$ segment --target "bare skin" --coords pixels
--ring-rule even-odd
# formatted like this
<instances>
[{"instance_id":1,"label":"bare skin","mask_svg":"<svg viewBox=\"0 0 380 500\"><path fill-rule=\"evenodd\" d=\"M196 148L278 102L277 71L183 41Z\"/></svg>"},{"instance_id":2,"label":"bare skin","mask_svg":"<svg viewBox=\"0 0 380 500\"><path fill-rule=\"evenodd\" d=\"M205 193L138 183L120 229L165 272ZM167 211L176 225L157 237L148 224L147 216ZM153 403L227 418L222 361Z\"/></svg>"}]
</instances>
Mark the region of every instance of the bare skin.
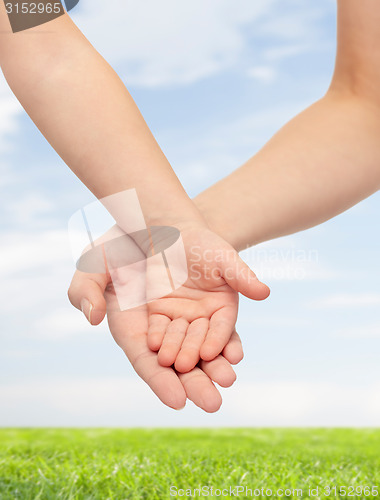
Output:
<instances>
[{"instance_id":1,"label":"bare skin","mask_svg":"<svg viewBox=\"0 0 380 500\"><path fill-rule=\"evenodd\" d=\"M325 96L282 128L261 151L235 172L200 194L194 201L212 229L238 250L254 244L309 228L332 218L378 190L380 186L380 32L380 4L375 0L338 0L338 46L335 70L331 84ZM78 297L85 297L90 291L90 282L86 276L79 277L76 273L72 284ZM236 357L233 361L238 361L239 349L228 344L223 353L231 361L229 355L232 351ZM95 293L98 300L103 298L100 290ZM143 352L146 347L144 343L138 348ZM199 379L200 387L206 380Z\"/></svg>"},{"instance_id":2,"label":"bare skin","mask_svg":"<svg viewBox=\"0 0 380 500\"><path fill-rule=\"evenodd\" d=\"M221 396L214 383L224 387L229 387L235 382L236 376L231 366L240 362L243 357L242 345L238 334L234 331L222 353L211 361L202 361L195 367L186 373L179 373L171 367L161 365L158 360L158 354L150 349L147 342L148 322L148 316L147 305L121 312L115 303L115 296L109 275L103 274L92 274L76 271L69 290L69 297L72 304L81 310L85 299L95 305L90 314L86 311L87 317L91 324L96 325L102 321L107 311L108 323L112 334L116 342L123 350L137 373L151 388L164 404L175 409L180 409L184 407L188 398L203 410L209 412L214 412L218 410L222 402ZM126 286L128 286L128 280L126 275Z\"/></svg>"},{"instance_id":3,"label":"bare skin","mask_svg":"<svg viewBox=\"0 0 380 500\"><path fill-rule=\"evenodd\" d=\"M94 274L76 271L69 290L69 298L74 306L82 310L91 324L96 325L102 321L107 313L110 330L116 342L124 351L137 373L152 389L164 404L176 409L182 408L188 399L207 412L214 412L218 410L222 402L220 394L213 383L223 387L228 387L234 383L236 376L231 366L238 363L243 357L242 345L235 330L231 331L237 311L238 293L221 284L222 290L215 292L213 303L209 304L210 297L197 287L196 282L192 287L190 278L182 288L174 294L146 305L124 311L120 310L114 285L107 267L115 268L121 254L131 256L133 262L142 261L145 255L132 238L124 234L116 225L93 244L97 246L107 241L113 241L117 237L119 242L115 251L108 250L106 263L100 252L90 261L98 267L102 264L105 272ZM164 331L154 332L149 326L152 317L166 318L166 324L175 323L177 318L168 318L179 304L177 316L182 321L184 308L189 323L194 316L204 315L204 308L218 309L217 304L232 308L233 317L230 324L221 324L227 333L226 340L219 339L219 331L215 332L213 341L225 346L221 355L214 356L208 361L199 361L199 350L203 340L194 343L192 336L200 321L205 322L205 318L195 319L189 327L190 333L185 338L181 349L182 338L175 332L172 343L168 342L170 347L179 346L180 354L177 359L182 363L187 363L183 370L175 370L170 366L173 362L162 361L162 356L168 356L164 343L167 336ZM124 295L145 293L146 280L138 281L138 286L143 286L143 291L130 286L135 277L135 269L125 265L117 275L117 292ZM149 334L151 343L156 332L164 342L159 353L151 351L148 344ZM232 293L232 306L224 305L229 302L223 295ZM205 285L217 287L218 283L217 279ZM242 271L251 272L249 268L243 265ZM219 303L218 294L222 294L223 298ZM149 311L148 307L153 307L154 314ZM170 303L175 299L175 307ZM234 260L230 266L237 265ZM247 287L244 292L250 292ZM217 316L214 322L219 321Z\"/></svg>"},{"instance_id":4,"label":"bare skin","mask_svg":"<svg viewBox=\"0 0 380 500\"><path fill-rule=\"evenodd\" d=\"M234 173L200 195L192 205L159 149L129 95L112 71L92 48L87 46L81 34L65 16L52 22L60 34L59 38L35 37L13 37L1 36L0 55L2 68L14 91L36 123L62 157L99 198L129 187L137 187L148 223L172 224L189 231L197 229L206 236L209 227L238 249L269 239L311 227L333 217L379 189L380 183L379 155L380 107L379 87L380 47L379 39L380 9L377 0L338 0L338 48L336 68L332 83L325 96L289 123L254 157ZM104 288L99 285L97 276L80 276L76 274L70 293L74 304L79 308L85 297L91 305L92 322L98 322L105 314ZM204 370L200 375L197 367L184 376L166 366L170 373L175 395L170 395L170 405L177 407L185 395L180 393L190 378L194 383L184 394L205 406L200 395L210 380ZM148 356L146 311L140 311L140 344L127 342L135 333L124 325L128 323L127 315L123 313L123 328L117 321L109 323L117 339L122 329L123 348L134 362ZM71 86L71 79L63 76L62 65L66 61L68 67L78 60L77 72L88 92L83 100L83 92L72 96L72 107L61 100L62 91ZM137 370L163 400L167 390L162 382L154 385L158 355L153 352L154 365L138 366ZM135 165L148 170L152 180L150 187L142 186L136 172L124 165ZM174 196L161 198L154 188L164 180ZM236 337L234 333L222 353L228 361L230 350L238 353ZM9 27L3 4L0 3L0 32ZM51 108L52 102L58 105L53 124L43 110ZM123 137L130 137L128 144L119 140L120 135L104 125L112 121ZM90 151L103 141L110 147L92 157ZM106 97L109 106L99 106L99 93L104 96L103 87L110 89ZM103 166L108 162L113 165L113 175L105 177ZM214 412L221 400L210 398L212 404L205 410ZM53 46L53 54L60 53L59 65L46 50ZM87 71L81 73L79 64L89 56ZM79 113L84 126L74 127ZM173 205L180 216L172 219ZM69 38L79 44L74 47L66 42ZM47 66L52 69L48 78L44 72ZM225 362L220 371L230 370ZM89 124L96 125L88 135ZM97 78L88 77L93 70ZM135 318L131 323L138 330ZM36 34L44 28L35 28ZM169 197L175 205L168 204Z\"/></svg>"},{"instance_id":5,"label":"bare skin","mask_svg":"<svg viewBox=\"0 0 380 500\"><path fill-rule=\"evenodd\" d=\"M376 0L338 0L338 45L335 70L330 87L323 97L287 124L252 158L241 167L199 195L195 201L211 228L239 250L258 243L315 226L341 213L378 190L380 185L380 5Z\"/></svg>"},{"instance_id":6,"label":"bare skin","mask_svg":"<svg viewBox=\"0 0 380 500\"><path fill-rule=\"evenodd\" d=\"M100 199L130 189L136 189L147 226L172 226L181 230L187 256L191 255L195 234L201 253L217 247L234 252L237 263L236 272L244 265L235 250L218 236L211 232L201 214L186 193L149 129L131 96L118 76L78 29L68 15L64 15L43 25L15 34L11 32L4 4L0 1L0 61L3 72L12 90L39 129L61 157L85 185ZM197 336L194 359L189 363L178 361L183 370L194 366L200 359L202 343L204 359L212 359L222 352L234 330L233 316L230 312L231 297L245 290L252 299L263 300L269 295L268 287L256 280L244 283L244 278L238 279L231 271L227 276L224 265L216 265L212 267L220 278L211 287L201 272L197 281L191 275L192 291L187 287L182 288L181 293L173 294L170 301L165 301L165 316L168 320L163 335L166 339L159 358L168 363L168 352L174 334L178 336L178 345L194 320L203 319L210 327L205 329L203 337ZM107 207L119 226L127 233L129 232L128 205L123 205L121 197L117 203ZM216 312L219 322L228 325L228 331L216 339L214 326ZM198 315L184 317L183 299L189 307L194 303L194 309L202 303L207 307L198 308ZM153 316L162 306L161 300L149 307L148 314ZM223 286L226 293L220 293Z\"/></svg>"}]
</instances>

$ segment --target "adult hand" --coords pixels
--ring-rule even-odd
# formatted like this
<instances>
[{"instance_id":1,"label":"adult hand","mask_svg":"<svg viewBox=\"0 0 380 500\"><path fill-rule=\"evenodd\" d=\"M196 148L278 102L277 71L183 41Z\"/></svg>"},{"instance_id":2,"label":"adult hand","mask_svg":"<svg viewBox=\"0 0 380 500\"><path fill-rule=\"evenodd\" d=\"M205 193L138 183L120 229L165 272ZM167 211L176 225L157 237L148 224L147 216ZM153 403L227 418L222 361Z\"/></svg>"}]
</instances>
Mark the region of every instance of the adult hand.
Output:
<instances>
[{"instance_id":1,"label":"adult hand","mask_svg":"<svg viewBox=\"0 0 380 500\"><path fill-rule=\"evenodd\" d=\"M157 353L150 350L147 342L148 320L148 313L146 305L121 312L116 302L116 298L112 283L108 274L102 273L93 274L76 271L68 292L70 301L75 307L83 311L90 323L94 325L101 323L107 313L110 330L116 342L124 351L136 372L150 387L163 403L175 409L179 409L185 406L187 397L206 412L214 412L218 410L222 401L220 394L213 382L223 387L229 387L235 382L236 375L230 364L237 364L243 357L242 345L238 334L234 331L221 355L211 361L202 361L188 373L181 374L175 371L173 367L164 367L159 364Z\"/></svg>"}]
</instances>

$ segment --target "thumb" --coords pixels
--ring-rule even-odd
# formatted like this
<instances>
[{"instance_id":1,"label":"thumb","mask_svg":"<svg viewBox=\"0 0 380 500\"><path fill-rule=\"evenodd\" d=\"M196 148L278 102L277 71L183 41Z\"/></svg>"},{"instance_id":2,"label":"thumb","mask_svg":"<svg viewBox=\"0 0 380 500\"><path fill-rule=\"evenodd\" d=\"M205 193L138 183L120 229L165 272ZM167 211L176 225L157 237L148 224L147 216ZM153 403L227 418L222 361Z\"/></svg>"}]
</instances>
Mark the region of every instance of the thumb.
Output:
<instances>
[{"instance_id":1,"label":"thumb","mask_svg":"<svg viewBox=\"0 0 380 500\"><path fill-rule=\"evenodd\" d=\"M68 296L72 305L83 312L90 324L97 325L101 323L105 316L106 312L106 302L104 296L105 289L108 283L108 279L106 274L93 274L76 271L73 278L68 291Z\"/></svg>"},{"instance_id":2,"label":"thumb","mask_svg":"<svg viewBox=\"0 0 380 500\"><path fill-rule=\"evenodd\" d=\"M244 261L240 257L236 252L232 253L228 252L226 258L220 264L220 269L221 275L229 286L238 292L251 299L258 300L264 300L270 295L270 288L259 280L256 275Z\"/></svg>"}]
</instances>

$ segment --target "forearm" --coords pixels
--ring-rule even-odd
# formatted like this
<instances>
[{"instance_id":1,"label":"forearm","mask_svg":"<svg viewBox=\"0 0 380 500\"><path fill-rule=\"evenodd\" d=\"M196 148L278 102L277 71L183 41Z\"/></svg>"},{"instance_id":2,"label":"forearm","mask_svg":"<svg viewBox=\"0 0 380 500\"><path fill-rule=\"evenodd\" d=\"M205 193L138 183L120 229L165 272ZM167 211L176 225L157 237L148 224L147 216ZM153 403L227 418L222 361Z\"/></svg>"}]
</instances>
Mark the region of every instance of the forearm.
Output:
<instances>
[{"instance_id":1,"label":"forearm","mask_svg":"<svg viewBox=\"0 0 380 500\"><path fill-rule=\"evenodd\" d=\"M276 134L261 151L235 172L200 194L195 201L211 228L239 250L261 242L315 226L337 215L373 193L380 188L380 109L367 99L340 92L330 91L326 96L291 121Z\"/></svg>"},{"instance_id":2,"label":"forearm","mask_svg":"<svg viewBox=\"0 0 380 500\"><path fill-rule=\"evenodd\" d=\"M261 151L238 170L197 197L196 202L213 229L239 249L264 241L311 227L333 217L378 190L380 186L380 33L380 4L374 0L338 0L338 32L336 66L331 86L326 96L283 127Z\"/></svg>"},{"instance_id":3,"label":"forearm","mask_svg":"<svg viewBox=\"0 0 380 500\"><path fill-rule=\"evenodd\" d=\"M2 69L12 90L37 126L65 162L99 199L127 189L136 188L147 224L183 224L196 222L203 224L200 214L186 194L146 124L132 98L116 74L74 25L69 16L65 15L43 26L28 30L28 34L23 33L2 35L1 60Z\"/></svg>"}]
</instances>

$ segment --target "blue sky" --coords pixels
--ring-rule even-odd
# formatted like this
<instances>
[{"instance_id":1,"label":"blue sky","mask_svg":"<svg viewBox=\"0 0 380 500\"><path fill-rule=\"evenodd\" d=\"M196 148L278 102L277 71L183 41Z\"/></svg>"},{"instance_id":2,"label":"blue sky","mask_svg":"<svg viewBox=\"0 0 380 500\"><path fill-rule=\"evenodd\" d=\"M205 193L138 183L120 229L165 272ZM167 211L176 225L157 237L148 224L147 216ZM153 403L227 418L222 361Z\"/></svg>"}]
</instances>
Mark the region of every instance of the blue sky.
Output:
<instances>
[{"instance_id":1,"label":"blue sky","mask_svg":"<svg viewBox=\"0 0 380 500\"><path fill-rule=\"evenodd\" d=\"M65 294L73 271L67 232L68 218L79 208L94 199L60 160L17 103L2 78L0 82L0 264L1 288L0 425L167 425L171 426L264 425L378 425L380 420L380 367L377 358L380 346L379 231L380 196L375 195L334 220L312 230L264 244L243 254L247 260L273 290L268 302L257 304L242 299L238 330L244 341L246 357L238 368L238 380L234 387L223 391L224 405L216 415L206 415L190 403L181 413L165 408L136 375L104 326L90 328L83 317L69 305ZM246 0L195 0L186 4L181 1L82 0L72 14L81 29L118 72L132 94L188 192L193 195L225 175L253 155L280 126L327 91L335 58L335 1L268 0L257 3Z\"/></svg>"}]
</instances>

